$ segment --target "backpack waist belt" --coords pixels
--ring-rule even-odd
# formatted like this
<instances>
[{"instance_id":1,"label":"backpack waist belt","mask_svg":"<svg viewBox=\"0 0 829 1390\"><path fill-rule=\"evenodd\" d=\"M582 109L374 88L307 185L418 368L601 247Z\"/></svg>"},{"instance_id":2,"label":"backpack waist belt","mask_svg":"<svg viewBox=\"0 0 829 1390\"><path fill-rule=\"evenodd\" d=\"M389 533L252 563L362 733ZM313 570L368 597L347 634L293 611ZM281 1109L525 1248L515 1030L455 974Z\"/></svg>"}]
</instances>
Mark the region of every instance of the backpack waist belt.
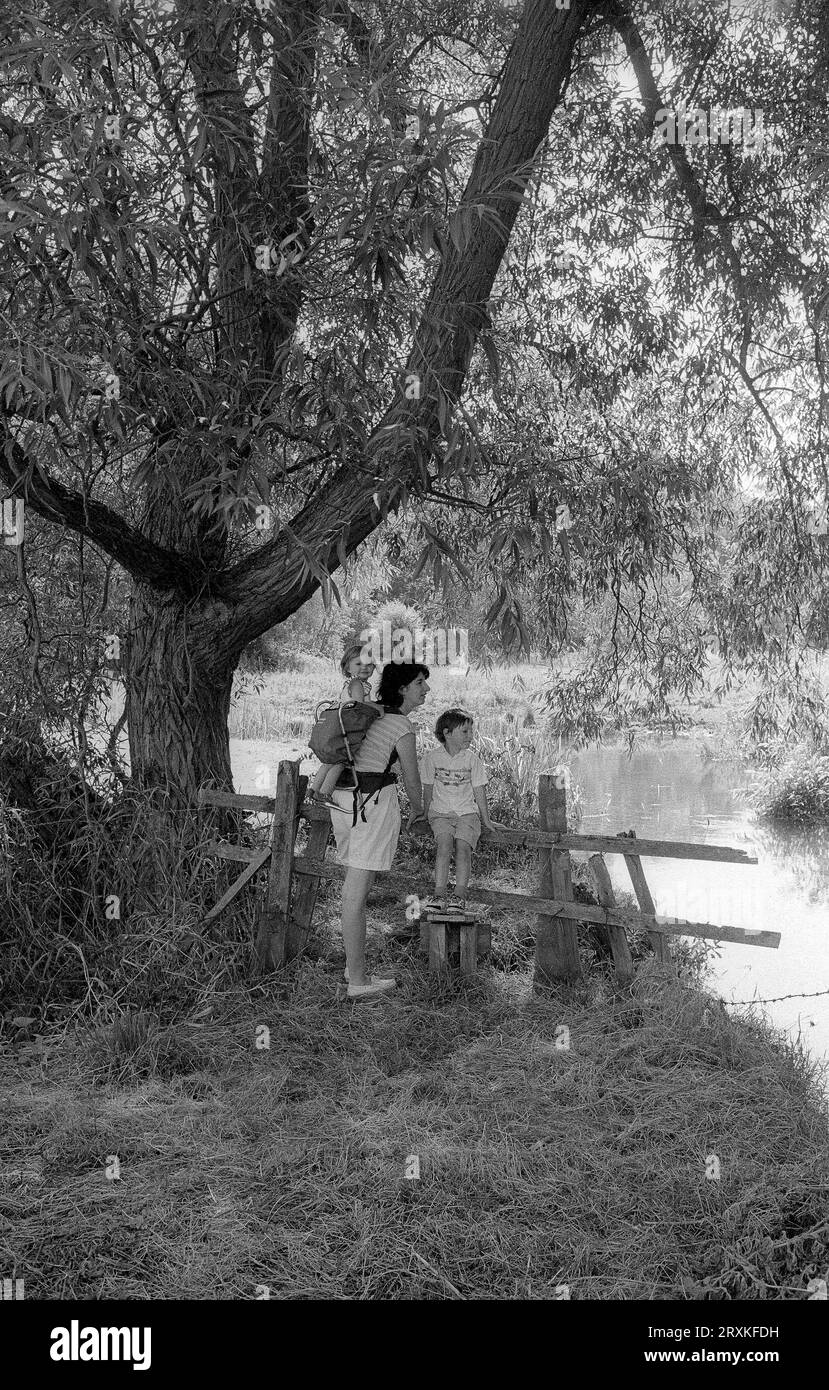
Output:
<instances>
[{"instance_id":1,"label":"backpack waist belt","mask_svg":"<svg viewBox=\"0 0 829 1390\"><path fill-rule=\"evenodd\" d=\"M387 770L381 772L357 771L356 776L359 791L369 796L387 786L395 784L397 780L395 774ZM338 789L354 789L353 775L350 768L346 768L341 774L336 785Z\"/></svg>"}]
</instances>

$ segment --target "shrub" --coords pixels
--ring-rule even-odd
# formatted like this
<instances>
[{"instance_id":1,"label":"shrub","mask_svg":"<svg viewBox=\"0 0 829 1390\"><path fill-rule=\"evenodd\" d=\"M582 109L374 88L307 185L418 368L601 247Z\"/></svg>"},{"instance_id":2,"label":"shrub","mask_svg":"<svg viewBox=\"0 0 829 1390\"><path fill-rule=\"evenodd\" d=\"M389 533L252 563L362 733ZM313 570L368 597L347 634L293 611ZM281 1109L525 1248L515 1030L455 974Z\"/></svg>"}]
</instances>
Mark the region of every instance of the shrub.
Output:
<instances>
[{"instance_id":1,"label":"shrub","mask_svg":"<svg viewBox=\"0 0 829 1390\"><path fill-rule=\"evenodd\" d=\"M759 775L750 795L751 802L758 814L766 819L787 823L804 824L829 820L829 756L806 750L802 750L778 766L767 766Z\"/></svg>"},{"instance_id":2,"label":"shrub","mask_svg":"<svg viewBox=\"0 0 829 1390\"><path fill-rule=\"evenodd\" d=\"M146 793L130 788L105 795L86 786L68 758L40 749L36 759L30 749L24 778L0 780L0 864L4 888L0 897L0 936L4 943L0 990L4 1003L20 1013L60 1014L70 1003L83 1013L114 1016L116 1010L132 1004L140 1009L183 1003L200 995L207 981L232 977L247 966L252 915L250 897L243 893L221 919L215 936L201 930L205 902L216 901L235 872L204 856L202 844L215 833L191 811L174 817Z\"/></svg>"}]
</instances>

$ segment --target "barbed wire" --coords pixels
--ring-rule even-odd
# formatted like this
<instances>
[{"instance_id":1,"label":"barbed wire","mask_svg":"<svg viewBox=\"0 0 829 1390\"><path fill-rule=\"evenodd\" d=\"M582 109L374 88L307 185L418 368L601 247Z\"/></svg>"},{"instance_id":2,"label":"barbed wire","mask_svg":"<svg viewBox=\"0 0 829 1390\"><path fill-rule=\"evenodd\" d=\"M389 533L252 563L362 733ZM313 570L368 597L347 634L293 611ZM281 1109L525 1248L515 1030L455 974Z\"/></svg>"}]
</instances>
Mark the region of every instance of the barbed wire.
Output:
<instances>
[{"instance_id":1,"label":"barbed wire","mask_svg":"<svg viewBox=\"0 0 829 1390\"><path fill-rule=\"evenodd\" d=\"M761 1004L765 1003L778 1002L796 998L808 998L819 997L829 995L829 988L823 990L807 993L794 993L781 996L766 998L755 998L747 1000L723 1000L724 1003L734 1005L744 1005L757 1003Z\"/></svg>"}]
</instances>

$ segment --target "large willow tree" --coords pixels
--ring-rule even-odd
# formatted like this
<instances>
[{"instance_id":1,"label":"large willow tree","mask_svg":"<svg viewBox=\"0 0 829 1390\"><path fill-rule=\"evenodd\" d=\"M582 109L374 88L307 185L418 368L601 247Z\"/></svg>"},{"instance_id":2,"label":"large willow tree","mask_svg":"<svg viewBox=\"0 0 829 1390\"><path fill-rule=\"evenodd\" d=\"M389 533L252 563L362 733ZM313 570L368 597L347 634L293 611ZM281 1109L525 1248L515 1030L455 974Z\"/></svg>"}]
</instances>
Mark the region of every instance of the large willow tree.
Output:
<instances>
[{"instance_id":1,"label":"large willow tree","mask_svg":"<svg viewBox=\"0 0 829 1390\"><path fill-rule=\"evenodd\" d=\"M494 591L490 619L520 632L510 573L537 566L553 610L577 571L597 588L645 580L686 536L693 507L734 465L685 448L721 378L752 429L767 484L780 496L781 561L802 576L821 562L814 536L801 545L805 509L823 465L825 250L819 167L810 162L826 93L826 37L820 4L747 7L613 0L390 4L340 0L55 2L2 21L0 286L4 356L0 386L0 482L38 524L70 529L130 582L129 617L120 639L133 776L187 798L205 781L230 784L227 720L233 674L244 646L297 610L399 507L431 499L466 521L426 528L426 554L437 566L476 531ZM655 144L651 133L680 102L695 108L761 110L767 139L753 152L714 139ZM667 393L695 377L700 400L679 391L673 440L663 439ZM19 567L30 607L48 593L49 574Z\"/></svg>"}]
</instances>

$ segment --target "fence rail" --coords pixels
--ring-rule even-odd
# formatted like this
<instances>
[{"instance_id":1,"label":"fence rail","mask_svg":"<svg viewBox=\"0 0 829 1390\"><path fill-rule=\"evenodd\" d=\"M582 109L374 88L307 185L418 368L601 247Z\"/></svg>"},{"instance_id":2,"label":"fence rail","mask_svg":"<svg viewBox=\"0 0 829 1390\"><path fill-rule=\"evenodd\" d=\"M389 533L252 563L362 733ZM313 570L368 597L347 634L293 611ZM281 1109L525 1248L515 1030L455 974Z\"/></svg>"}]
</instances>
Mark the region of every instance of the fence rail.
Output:
<instances>
[{"instance_id":1,"label":"fence rail","mask_svg":"<svg viewBox=\"0 0 829 1390\"><path fill-rule=\"evenodd\" d=\"M503 908L517 908L537 914L536 945L536 983L575 979L581 972L577 931L579 922L589 924L593 932L605 933L620 982L631 979L633 970L626 930L638 924L649 933L657 959L666 970L673 968L668 943L671 936L686 936L777 949L781 934L657 915L641 864L642 857L658 857L755 865L757 859L732 847L638 838L632 830L617 836L572 834L566 828L566 794L549 775L539 780L539 812L545 830L499 831L486 837L485 843L539 849L540 891L535 894L487 888L469 888L469 899ZM324 858L330 830L329 811L304 802L308 778L300 777L298 761L279 764L275 797L204 789L199 796L199 805L272 815L269 845L255 848L215 839L206 846L206 853L247 866L204 919L213 921L262 867L268 864L268 882L264 905L257 921L256 952L262 968L279 968L297 954L303 933L310 929L319 883L344 879L346 868ZM639 911L618 908L603 854L623 854L639 906ZM598 905L581 903L573 896L570 853L590 853L589 867L597 889ZM387 885L404 898L418 895L420 886L397 873L383 876ZM310 824L307 852L296 855L295 842L300 817Z\"/></svg>"}]
</instances>

